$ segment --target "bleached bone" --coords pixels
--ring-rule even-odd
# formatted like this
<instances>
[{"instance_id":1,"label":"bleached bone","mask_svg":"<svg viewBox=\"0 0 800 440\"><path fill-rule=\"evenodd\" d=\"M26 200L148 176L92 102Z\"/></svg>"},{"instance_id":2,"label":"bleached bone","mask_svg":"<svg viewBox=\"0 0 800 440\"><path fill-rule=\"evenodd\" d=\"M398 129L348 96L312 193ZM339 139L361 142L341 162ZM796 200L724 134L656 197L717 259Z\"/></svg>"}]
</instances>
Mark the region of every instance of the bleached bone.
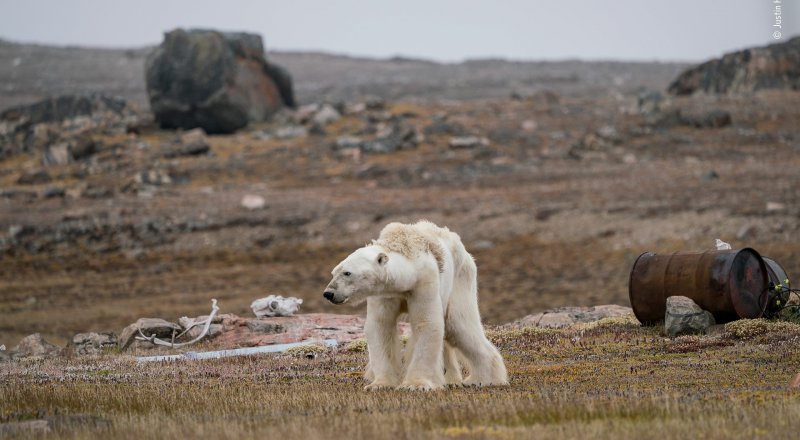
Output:
<instances>
[{"instance_id":1,"label":"bleached bone","mask_svg":"<svg viewBox=\"0 0 800 440\"><path fill-rule=\"evenodd\" d=\"M302 304L304 300L293 297L285 298L279 295L270 295L266 297L256 300L251 304L251 308L255 315L259 318L266 316L272 317L275 316L292 316L299 308L300 304Z\"/></svg>"},{"instance_id":2,"label":"bleached bone","mask_svg":"<svg viewBox=\"0 0 800 440\"><path fill-rule=\"evenodd\" d=\"M192 328L202 323L197 323L189 327L178 335L172 337L170 342L159 339L154 334L149 337L145 336L140 329L136 329L141 336L136 336L136 340L145 340L157 345L166 346L173 348L190 345L200 340L207 335L213 319L219 310L216 299L212 299L212 310L204 324L203 332L193 340L182 343L175 343L174 341L184 335Z\"/></svg>"}]
</instances>

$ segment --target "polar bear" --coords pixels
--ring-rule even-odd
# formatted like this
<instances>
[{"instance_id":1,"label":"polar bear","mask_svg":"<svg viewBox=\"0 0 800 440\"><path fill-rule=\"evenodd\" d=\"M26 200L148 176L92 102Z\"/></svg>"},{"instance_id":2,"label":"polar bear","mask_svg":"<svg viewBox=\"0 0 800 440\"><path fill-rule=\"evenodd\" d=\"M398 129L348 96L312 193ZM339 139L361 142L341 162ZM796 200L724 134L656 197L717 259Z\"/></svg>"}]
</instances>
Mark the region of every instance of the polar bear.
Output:
<instances>
[{"instance_id":1,"label":"polar bear","mask_svg":"<svg viewBox=\"0 0 800 440\"><path fill-rule=\"evenodd\" d=\"M466 251L458 234L427 221L420 221L414 224L391 223L384 227L378 239L354 252L332 270L333 278L324 291L324 297L335 304L368 302L365 328L369 357L366 378L372 382L365 389L396 387L427 390L442 388L445 384L486 385L504 385L508 383L506 368L499 352L486 337L480 319L477 296L477 270L473 257ZM405 359L401 358L401 345L397 329L397 320L402 313L408 313L412 332L406 348ZM463 380L459 360L464 360L470 376Z\"/></svg>"}]
</instances>

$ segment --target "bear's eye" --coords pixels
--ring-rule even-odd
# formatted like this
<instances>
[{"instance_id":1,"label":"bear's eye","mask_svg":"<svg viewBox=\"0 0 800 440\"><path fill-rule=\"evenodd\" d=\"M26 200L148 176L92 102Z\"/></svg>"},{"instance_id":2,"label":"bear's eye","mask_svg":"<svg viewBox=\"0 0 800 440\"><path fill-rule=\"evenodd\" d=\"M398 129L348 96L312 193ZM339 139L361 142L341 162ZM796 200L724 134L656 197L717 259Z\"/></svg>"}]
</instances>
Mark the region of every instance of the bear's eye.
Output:
<instances>
[{"instance_id":1,"label":"bear's eye","mask_svg":"<svg viewBox=\"0 0 800 440\"><path fill-rule=\"evenodd\" d=\"M351 272L347 271L346 271L342 274L347 277L348 277L352 275Z\"/></svg>"}]
</instances>

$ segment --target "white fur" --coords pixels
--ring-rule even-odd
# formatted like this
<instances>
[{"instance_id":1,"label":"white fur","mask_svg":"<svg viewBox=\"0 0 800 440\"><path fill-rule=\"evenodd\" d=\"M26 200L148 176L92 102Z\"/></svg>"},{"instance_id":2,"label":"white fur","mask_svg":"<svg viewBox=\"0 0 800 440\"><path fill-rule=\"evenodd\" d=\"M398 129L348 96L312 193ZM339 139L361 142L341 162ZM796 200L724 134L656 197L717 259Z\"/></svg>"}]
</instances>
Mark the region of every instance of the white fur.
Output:
<instances>
[{"instance_id":1,"label":"white fur","mask_svg":"<svg viewBox=\"0 0 800 440\"><path fill-rule=\"evenodd\" d=\"M423 221L412 225L390 224L385 227L380 238L371 244L357 250L333 269L333 279L326 289L326 293L334 303L367 301L367 317L365 327L369 356L366 376L371 382L366 389L400 386L413 389L436 389L448 384L487 385L501 385L509 383L501 355L485 336L479 313L477 298L477 269L472 257L465 249L457 234L428 222ZM396 321L406 311L413 329L403 359ZM470 374L462 380L460 360L464 361Z\"/></svg>"}]
</instances>

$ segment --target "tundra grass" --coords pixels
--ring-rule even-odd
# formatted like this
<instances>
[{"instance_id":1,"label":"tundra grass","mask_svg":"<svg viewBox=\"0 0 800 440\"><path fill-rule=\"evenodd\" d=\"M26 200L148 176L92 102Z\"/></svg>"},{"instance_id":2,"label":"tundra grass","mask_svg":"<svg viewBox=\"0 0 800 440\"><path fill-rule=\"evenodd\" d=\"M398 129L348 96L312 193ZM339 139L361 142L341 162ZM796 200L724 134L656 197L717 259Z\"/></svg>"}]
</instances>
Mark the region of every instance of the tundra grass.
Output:
<instances>
[{"instance_id":1,"label":"tundra grass","mask_svg":"<svg viewBox=\"0 0 800 440\"><path fill-rule=\"evenodd\" d=\"M50 417L67 417L47 438L236 438L593 438L639 438L657 435L661 438L795 438L800 426L800 394L786 385L800 370L800 326L760 321L721 327L713 335L664 338L657 328L640 328L630 320L616 318L566 330L493 330L488 333L506 358L511 378L510 386L486 388L450 388L437 392L363 391L361 372L366 362L366 352L354 349L199 361L137 364L132 357L110 354L94 357L29 360L0 364L0 422L14 422ZM22 436L37 437L35 431Z\"/></svg>"}]
</instances>

